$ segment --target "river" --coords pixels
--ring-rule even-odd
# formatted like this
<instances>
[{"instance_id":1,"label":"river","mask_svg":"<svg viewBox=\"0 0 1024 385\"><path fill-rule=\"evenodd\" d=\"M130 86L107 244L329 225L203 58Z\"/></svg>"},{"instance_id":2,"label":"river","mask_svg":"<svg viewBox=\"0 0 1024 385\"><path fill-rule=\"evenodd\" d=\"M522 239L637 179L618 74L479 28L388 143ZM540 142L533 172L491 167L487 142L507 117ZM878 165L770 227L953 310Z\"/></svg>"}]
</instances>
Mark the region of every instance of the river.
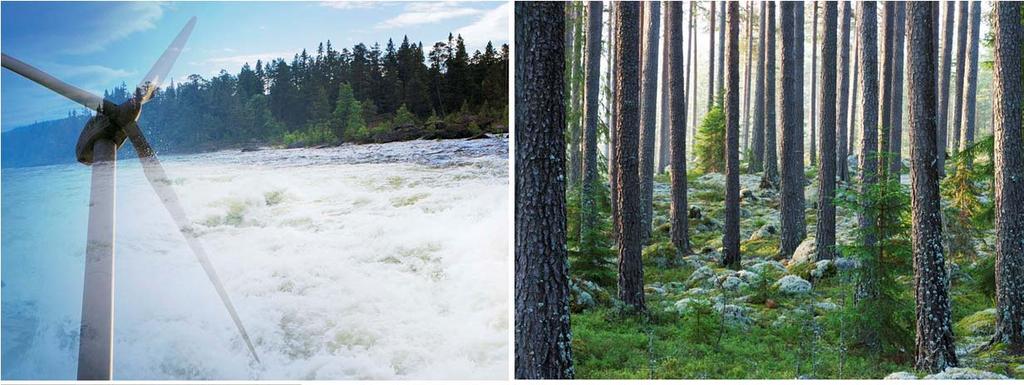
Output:
<instances>
[{"instance_id":1,"label":"river","mask_svg":"<svg viewBox=\"0 0 1024 385\"><path fill-rule=\"evenodd\" d=\"M114 378L123 380L202 379L312 380L317 379L504 379L508 372L508 233L508 139L490 138L478 140L415 141L374 145L349 145L319 149L267 149L251 152L230 151L161 158L189 216L259 352L262 364L254 362L184 239L146 181L136 159L120 161L117 178ZM90 169L79 164L2 169L2 379L74 379L76 374Z\"/></svg>"}]
</instances>

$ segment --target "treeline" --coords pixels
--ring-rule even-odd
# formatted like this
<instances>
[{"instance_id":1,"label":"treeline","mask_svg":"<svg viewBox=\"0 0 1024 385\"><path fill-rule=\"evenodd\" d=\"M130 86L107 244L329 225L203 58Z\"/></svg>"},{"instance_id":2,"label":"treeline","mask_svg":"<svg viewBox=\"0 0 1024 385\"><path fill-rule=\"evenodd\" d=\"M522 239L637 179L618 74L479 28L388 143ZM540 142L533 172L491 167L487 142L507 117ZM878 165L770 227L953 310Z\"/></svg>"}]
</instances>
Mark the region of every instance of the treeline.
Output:
<instances>
[{"instance_id":1,"label":"treeline","mask_svg":"<svg viewBox=\"0 0 1024 385\"><path fill-rule=\"evenodd\" d=\"M244 65L235 74L222 70L218 75L208 79L196 74L156 92L140 117L141 126L158 151L175 153L207 151L240 146L261 145L309 146L323 144L382 142L423 138L444 138L467 137L489 132L507 132L508 90L508 46L495 47L490 41L482 51L468 52L462 36L450 36L426 48L423 43L411 43L407 36L397 46L390 38L384 47L359 43L351 48L335 49L329 41L320 44L312 55L306 49L289 60L281 59ZM74 159L56 151L71 153L85 117L76 112L68 118L12 130L4 134L4 166L58 163ZM103 94L117 103L128 99L131 91L126 83ZM25 144L35 141L40 134L63 144L41 149L29 149ZM39 133L35 126L45 126L49 132Z\"/></svg>"},{"instance_id":2,"label":"treeline","mask_svg":"<svg viewBox=\"0 0 1024 385\"><path fill-rule=\"evenodd\" d=\"M147 106L142 118L145 128L161 139L157 143L171 143L188 148L237 144L283 142L289 145L331 144L346 141L362 142L395 140L393 130L428 127L437 130L501 131L506 130L508 46L497 49L489 42L483 52L468 53L462 37L449 35L449 40L435 43L426 56L423 43L411 43L406 36L398 46L390 38L386 46L360 44L338 51L328 42L320 44L313 55L304 50L289 60L279 59L266 63L245 64L236 75L224 71L210 79L195 75L161 90ZM127 99L128 91L123 85L106 95L115 100Z\"/></svg>"}]
</instances>

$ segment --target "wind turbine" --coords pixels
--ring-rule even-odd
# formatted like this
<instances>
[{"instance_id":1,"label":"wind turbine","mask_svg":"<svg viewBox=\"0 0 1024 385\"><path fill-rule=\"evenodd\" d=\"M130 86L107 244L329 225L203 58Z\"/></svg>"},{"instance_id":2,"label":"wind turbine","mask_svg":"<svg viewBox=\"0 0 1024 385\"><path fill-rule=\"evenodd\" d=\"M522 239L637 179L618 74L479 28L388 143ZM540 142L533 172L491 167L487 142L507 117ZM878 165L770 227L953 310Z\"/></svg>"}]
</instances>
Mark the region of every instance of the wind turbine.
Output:
<instances>
[{"instance_id":1,"label":"wind turbine","mask_svg":"<svg viewBox=\"0 0 1024 385\"><path fill-rule=\"evenodd\" d=\"M179 229L216 291L255 360L260 361L252 343L214 268L191 227L190 222L155 153L145 138L137 123L143 105L148 102L179 56L195 25L196 18L192 17L154 65L136 89L132 98L122 104L118 104L66 83L6 54L2 54L2 66L82 105L98 113L83 128L76 146L77 161L92 167L89 216L78 364L78 380L110 380L113 368L113 308L114 266L116 153L127 137L136 151L146 177Z\"/></svg>"}]
</instances>

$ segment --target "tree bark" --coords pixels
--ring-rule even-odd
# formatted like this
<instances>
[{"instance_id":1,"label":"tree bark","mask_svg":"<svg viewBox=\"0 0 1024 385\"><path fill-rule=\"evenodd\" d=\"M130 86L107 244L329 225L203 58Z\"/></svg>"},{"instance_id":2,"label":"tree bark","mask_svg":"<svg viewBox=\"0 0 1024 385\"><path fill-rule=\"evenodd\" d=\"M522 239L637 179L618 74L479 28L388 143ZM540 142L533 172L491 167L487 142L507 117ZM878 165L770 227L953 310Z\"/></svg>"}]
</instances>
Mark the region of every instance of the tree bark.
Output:
<instances>
[{"instance_id":1,"label":"tree bark","mask_svg":"<svg viewBox=\"0 0 1024 385\"><path fill-rule=\"evenodd\" d=\"M515 4L516 56L516 131L515 310L515 377L521 379L572 378L574 374L572 363L569 305L569 283L566 241L565 176L565 112L563 103L565 58L564 51L564 4L552 2L522 2Z\"/></svg>"},{"instance_id":2,"label":"tree bark","mask_svg":"<svg viewBox=\"0 0 1024 385\"><path fill-rule=\"evenodd\" d=\"M888 157L892 116L893 84L893 66L894 60L893 48L896 6L894 2L883 2L883 24L880 30L882 34L881 38L882 50L878 55L881 61L881 76L879 104L880 125L879 129L877 155L878 171L884 180L887 176L889 161Z\"/></svg>"},{"instance_id":3,"label":"tree bark","mask_svg":"<svg viewBox=\"0 0 1024 385\"><path fill-rule=\"evenodd\" d=\"M618 234L619 234L618 227L620 210L618 206L617 171L618 163L615 155L617 146L617 131L616 118L618 115L617 105L615 101L619 92L615 84L616 74L616 68L613 62L615 56L618 50L617 41L612 37L616 27L617 2L609 1L609 33L608 38L611 49L608 55L609 77L609 85L611 89L611 97L608 101L610 113L608 122L609 128L609 142L608 167L611 219L613 230L613 237L615 242L619 243Z\"/></svg>"},{"instance_id":4,"label":"tree bark","mask_svg":"<svg viewBox=\"0 0 1024 385\"><path fill-rule=\"evenodd\" d=\"M906 26L906 1L896 1L894 5L895 10L894 21L894 33L892 46L893 56L892 85L891 113L889 147L890 158L889 165L889 175L898 178L902 167L902 145L903 95L904 50Z\"/></svg>"},{"instance_id":5,"label":"tree bark","mask_svg":"<svg viewBox=\"0 0 1024 385\"><path fill-rule=\"evenodd\" d=\"M718 36L717 41L719 42L718 46L716 70L716 84L718 88L714 92L720 96L723 96L725 86L724 79L725 52L726 48L725 42L726 22L726 1L718 1Z\"/></svg>"},{"instance_id":6,"label":"tree bark","mask_svg":"<svg viewBox=\"0 0 1024 385\"><path fill-rule=\"evenodd\" d=\"M582 104L579 98L580 88L577 80L582 47L578 38L577 30L582 23L583 16L576 3L566 3L565 9L568 16L566 20L567 27L565 30L567 47L570 47L568 63L566 70L566 82L568 90L566 97L568 103L566 107L567 125L569 129L568 158L568 176L570 186L579 186L581 179L582 162L581 157L581 135L580 112Z\"/></svg>"},{"instance_id":7,"label":"tree bark","mask_svg":"<svg viewBox=\"0 0 1024 385\"><path fill-rule=\"evenodd\" d=\"M850 111L847 131L848 133L848 154L853 155L857 153L856 143L858 139L857 136L858 128L856 123L858 99L860 64L862 60L859 55L860 49L861 34L858 32L860 22L855 16L853 21L857 23L854 28L855 41L851 59L853 67L852 72L852 79L850 89L849 107Z\"/></svg>"},{"instance_id":8,"label":"tree bark","mask_svg":"<svg viewBox=\"0 0 1024 385\"><path fill-rule=\"evenodd\" d=\"M943 32L941 62L939 74L939 101L937 119L937 157L938 171L941 179L945 174L945 166L947 143L950 96L951 66L952 42L954 23L954 1L949 1L945 3L946 9L943 25Z\"/></svg>"},{"instance_id":9,"label":"tree bark","mask_svg":"<svg viewBox=\"0 0 1024 385\"><path fill-rule=\"evenodd\" d=\"M1017 354L1024 354L1024 241L1024 147L1024 83L1024 62L1024 27L1021 23L1022 3L1001 1L994 4L994 70L995 74L994 99L995 172L996 282L997 312L996 332L993 341L1006 343L1008 351Z\"/></svg>"},{"instance_id":10,"label":"tree bark","mask_svg":"<svg viewBox=\"0 0 1024 385\"><path fill-rule=\"evenodd\" d=\"M696 135L697 100L696 96L697 82L697 64L694 58L698 43L696 39L696 25L697 3L690 1L690 12L688 37L687 70L689 74L687 78L687 90L690 96L691 103L689 105L691 109L690 114L690 128L691 148L693 148L693 141Z\"/></svg>"},{"instance_id":11,"label":"tree bark","mask_svg":"<svg viewBox=\"0 0 1024 385\"><path fill-rule=\"evenodd\" d=\"M835 160L838 181L849 182L849 175L847 163L848 151L847 143L848 137L848 121L847 110L849 94L850 69L850 41L851 35L850 22L852 9L849 1L844 1L839 23L838 51L837 86L835 134L836 138L836 155ZM826 159L822 154L822 159Z\"/></svg>"},{"instance_id":12,"label":"tree bark","mask_svg":"<svg viewBox=\"0 0 1024 385\"><path fill-rule=\"evenodd\" d=\"M935 75L936 59L933 44L938 37L933 27L932 7L939 7L937 2L910 2L907 6L907 27L909 58L908 70L911 136L911 222L916 308L916 370L933 373L940 372L947 367L958 365L953 338L950 305L942 239L942 222L939 189L939 177L936 165L936 111L937 107Z\"/></svg>"},{"instance_id":13,"label":"tree bark","mask_svg":"<svg viewBox=\"0 0 1024 385\"><path fill-rule=\"evenodd\" d=\"M971 4L970 17L969 36L967 41L968 47L966 77L965 80L965 93L962 106L963 111L962 116L962 137L960 143L960 151L964 150L974 142L976 119L977 84L978 70L978 63L981 9L980 1L973 1ZM971 159L969 156L966 161L969 167L971 164Z\"/></svg>"},{"instance_id":14,"label":"tree bark","mask_svg":"<svg viewBox=\"0 0 1024 385\"><path fill-rule=\"evenodd\" d=\"M725 224L723 238L723 265L735 270L740 270L739 235L740 228L739 217L739 120L740 116L739 77L739 2L729 2L725 11L728 21L728 29L724 43L727 71L725 82L726 144L725 143L726 160Z\"/></svg>"},{"instance_id":15,"label":"tree bark","mask_svg":"<svg viewBox=\"0 0 1024 385\"><path fill-rule=\"evenodd\" d=\"M956 81L953 103L953 109L952 130L949 135L952 140L950 148L951 152L957 152L960 148L962 118L963 112L962 105L963 105L967 55L968 21L969 16L967 0L962 0L958 1L957 38Z\"/></svg>"},{"instance_id":16,"label":"tree bark","mask_svg":"<svg viewBox=\"0 0 1024 385\"><path fill-rule=\"evenodd\" d=\"M754 18L753 7L753 2L747 3L747 36L746 40L747 44L746 69L744 72L743 99L743 115L742 124L744 132L742 139L743 143L742 148L744 155L750 152L750 97L751 91L750 87L752 63L754 59L753 54L753 43L752 34Z\"/></svg>"},{"instance_id":17,"label":"tree bark","mask_svg":"<svg viewBox=\"0 0 1024 385\"><path fill-rule=\"evenodd\" d=\"M765 122L764 133L765 137L764 150L764 170L761 184L761 188L778 188L779 182L777 148L776 138L777 134L776 127L776 112L778 107L775 102L776 89L775 70L776 57L775 50L775 19L775 2L770 1L766 3L767 7L767 26L765 36L766 44L764 90L764 106Z\"/></svg>"},{"instance_id":18,"label":"tree bark","mask_svg":"<svg viewBox=\"0 0 1024 385\"><path fill-rule=\"evenodd\" d=\"M683 13L682 2L669 2L666 8L667 33L666 40L669 45L666 67L670 69L668 73L668 105L670 120L669 132L670 138L670 167L671 189L670 222L671 240L678 254L689 254L687 184L686 149L686 128L687 106L685 76L686 70L683 66L684 54L682 44Z\"/></svg>"},{"instance_id":19,"label":"tree bark","mask_svg":"<svg viewBox=\"0 0 1024 385\"><path fill-rule=\"evenodd\" d=\"M764 102L765 92L765 77L766 55L765 55L767 35L766 26L767 20L767 16L765 3L760 3L760 16L757 61L757 74L754 85L754 94L753 131L751 140L752 154L752 158L749 164L749 173L755 173L762 172L764 168L765 150L765 106Z\"/></svg>"},{"instance_id":20,"label":"tree bark","mask_svg":"<svg viewBox=\"0 0 1024 385\"><path fill-rule=\"evenodd\" d=\"M711 110L714 104L715 82L715 26L716 22L715 18L716 10L716 5L715 1L710 1L711 8L709 18L709 26L710 30L709 35L709 51L711 55L709 59L708 78L708 90L707 111Z\"/></svg>"},{"instance_id":21,"label":"tree bark","mask_svg":"<svg viewBox=\"0 0 1024 385\"><path fill-rule=\"evenodd\" d=\"M867 196L877 181L878 159L878 94L877 15L876 2L860 2L858 22L858 33L860 37L860 48L858 54L860 58L860 83L862 112L859 117L861 122L861 145L859 154L860 182L860 195ZM878 296L878 283L873 262L869 261L868 266L863 267L857 283L857 300L870 300ZM863 234L864 248L872 249L878 241L873 231L878 220L876 216L858 213L858 224ZM869 346L877 346L878 332L869 328L858 331L860 335L859 340ZM867 207L869 202L865 201L862 207Z\"/></svg>"},{"instance_id":22,"label":"tree bark","mask_svg":"<svg viewBox=\"0 0 1024 385\"><path fill-rule=\"evenodd\" d=\"M658 83L661 89L660 93L659 112L660 120L658 130L658 143L656 151L657 155L657 163L655 167L655 175L664 172L669 162L669 156L668 152L669 146L669 110L668 106L669 94L668 84L669 72L669 66L666 64L669 56L667 12L663 10L665 20L662 21L662 43L661 65L661 79ZM666 8L668 1L663 1L665 4L661 7Z\"/></svg>"},{"instance_id":23,"label":"tree bark","mask_svg":"<svg viewBox=\"0 0 1024 385\"><path fill-rule=\"evenodd\" d=\"M782 76L780 98L781 114L780 118L781 130L780 162L781 174L780 197L780 220L781 228L780 255L789 257L793 253L806 236L804 216L805 204L804 189L803 152L803 131L801 125L800 99L798 95L801 91L800 84L799 46L803 43L802 37L797 35L797 25L803 23L799 15L802 4L794 2L781 2L780 30L782 35L781 44L781 69Z\"/></svg>"},{"instance_id":24,"label":"tree bark","mask_svg":"<svg viewBox=\"0 0 1024 385\"><path fill-rule=\"evenodd\" d=\"M617 181L619 214L618 235L619 242L618 249L618 295L620 300L639 311L645 311L645 301L643 289L643 269L641 255L641 222L639 163L640 73L640 33L639 29L640 9L639 2L619 2L616 11L616 49L615 65L617 69L615 89L619 90L615 101L617 114L615 118L617 128L616 137Z\"/></svg>"},{"instance_id":25,"label":"tree bark","mask_svg":"<svg viewBox=\"0 0 1024 385\"><path fill-rule=\"evenodd\" d=\"M646 4L644 47L643 55L641 116L640 117L640 156L639 161L641 225L641 245L646 244L650 237L653 208L652 204L653 196L653 177L656 159L654 158L655 136L657 119L658 55L658 46L660 27L660 2L654 1Z\"/></svg>"},{"instance_id":26,"label":"tree bark","mask_svg":"<svg viewBox=\"0 0 1024 385\"><path fill-rule=\"evenodd\" d=\"M818 34L818 9L817 2L812 1L811 5L812 7L812 60L811 83L811 121L810 144L809 148L810 154L809 159L811 167L817 165L817 149L818 143L816 135L817 125L817 114L818 102L817 98L818 88L817 82L818 78L817 72Z\"/></svg>"},{"instance_id":27,"label":"tree bark","mask_svg":"<svg viewBox=\"0 0 1024 385\"><path fill-rule=\"evenodd\" d=\"M585 102L584 114L585 124L583 139L583 177L581 189L581 212L583 217L581 221L580 232L580 244L587 244L589 236L596 227L598 213L595 197L595 190L598 171L597 162L597 139L600 87L600 74L601 40L603 6L601 1L590 1L587 5L586 57Z\"/></svg>"},{"instance_id":28,"label":"tree bark","mask_svg":"<svg viewBox=\"0 0 1024 385\"><path fill-rule=\"evenodd\" d=\"M820 154L822 160L819 165L818 208L816 227L817 260L834 259L836 235L836 208L834 202L836 179L836 150L837 104L837 94L837 73L837 35L838 3L825 1L823 5L823 32L821 50L822 66L820 74L820 93L821 107L817 118L820 123Z\"/></svg>"}]
</instances>

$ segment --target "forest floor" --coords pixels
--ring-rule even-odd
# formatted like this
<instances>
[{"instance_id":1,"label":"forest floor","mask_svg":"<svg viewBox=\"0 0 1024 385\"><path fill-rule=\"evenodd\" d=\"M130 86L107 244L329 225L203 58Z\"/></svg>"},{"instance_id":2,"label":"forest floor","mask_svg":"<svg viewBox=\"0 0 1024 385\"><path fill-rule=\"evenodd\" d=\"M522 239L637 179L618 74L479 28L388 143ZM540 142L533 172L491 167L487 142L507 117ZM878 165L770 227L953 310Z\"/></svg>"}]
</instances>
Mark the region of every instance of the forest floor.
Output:
<instances>
[{"instance_id":1,"label":"forest floor","mask_svg":"<svg viewBox=\"0 0 1024 385\"><path fill-rule=\"evenodd\" d=\"M606 257L613 273L601 279L586 280L571 266L573 352L577 378L694 378L871 378L925 376L913 371L914 310L912 269L905 265L895 279L902 305L896 315L906 330L888 331L909 348L897 353L876 354L856 344L856 332L850 326L857 315L851 305L856 285L852 271L857 262L849 258L814 263L813 242L817 201L816 173L809 168L805 193L808 238L790 258L779 256L778 192L759 188L760 175L741 174L741 250L743 270L733 271L719 265L724 210L724 176L720 174L689 174L690 236L693 254L678 256L668 237L670 194L667 173L655 177L653 233L643 252L647 314L626 313L616 298L614 250ZM990 229L974 242L978 256L967 259L949 258L954 331L960 366L993 373L957 370L946 373L946 378L981 378L995 374L1024 379L1024 357L1007 356L1000 348L980 349L995 328L994 298L990 290L993 253L993 234ZM855 243L856 214L840 206L837 215L837 245Z\"/></svg>"}]
</instances>

